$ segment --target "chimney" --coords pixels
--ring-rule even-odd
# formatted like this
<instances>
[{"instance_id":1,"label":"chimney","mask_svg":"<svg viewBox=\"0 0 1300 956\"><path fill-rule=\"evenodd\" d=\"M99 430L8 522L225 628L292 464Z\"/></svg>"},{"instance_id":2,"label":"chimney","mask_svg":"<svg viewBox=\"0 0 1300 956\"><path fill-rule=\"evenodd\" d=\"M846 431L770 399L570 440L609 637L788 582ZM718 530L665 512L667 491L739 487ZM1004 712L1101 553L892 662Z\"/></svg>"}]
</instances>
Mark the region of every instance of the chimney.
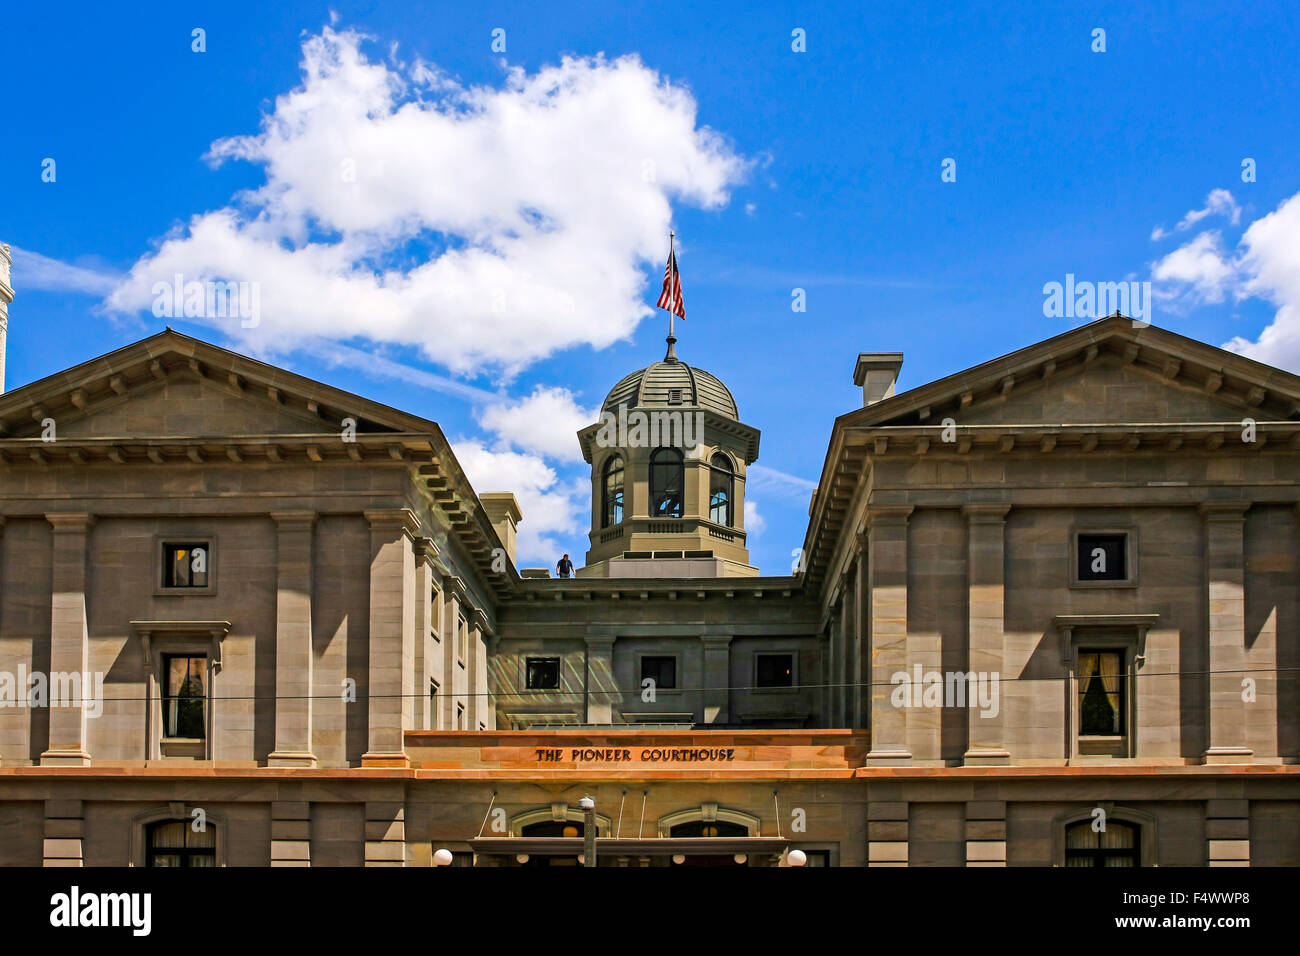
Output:
<instances>
[{"instance_id":1,"label":"chimney","mask_svg":"<svg viewBox=\"0 0 1300 956\"><path fill-rule=\"evenodd\" d=\"M859 353L854 372L854 384L863 387L863 406L866 407L893 396L895 392L895 384L903 362L903 352L880 352L876 353Z\"/></svg>"},{"instance_id":2,"label":"chimney","mask_svg":"<svg viewBox=\"0 0 1300 956\"><path fill-rule=\"evenodd\" d=\"M4 393L5 375L5 351L7 336L8 314L8 308L14 297L14 292L11 285L11 271L12 259L11 250L8 244L0 243L0 393Z\"/></svg>"},{"instance_id":3,"label":"chimney","mask_svg":"<svg viewBox=\"0 0 1300 956\"><path fill-rule=\"evenodd\" d=\"M510 492L482 493L479 497L487 515L504 547L511 564L516 565L516 527L522 520L522 514L515 496Z\"/></svg>"}]
</instances>

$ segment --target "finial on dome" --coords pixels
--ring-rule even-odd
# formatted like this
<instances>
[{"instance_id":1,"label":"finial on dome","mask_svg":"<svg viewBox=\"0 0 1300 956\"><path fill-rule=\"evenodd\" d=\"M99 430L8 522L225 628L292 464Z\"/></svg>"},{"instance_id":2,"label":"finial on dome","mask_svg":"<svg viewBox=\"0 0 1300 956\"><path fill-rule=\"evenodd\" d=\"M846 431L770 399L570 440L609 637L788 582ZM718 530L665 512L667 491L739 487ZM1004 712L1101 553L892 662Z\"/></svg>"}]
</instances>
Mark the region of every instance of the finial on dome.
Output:
<instances>
[{"instance_id":1,"label":"finial on dome","mask_svg":"<svg viewBox=\"0 0 1300 956\"><path fill-rule=\"evenodd\" d=\"M675 363L679 362L678 356L676 355L675 346L677 339L671 332L666 338L667 346L667 351L663 361L667 363Z\"/></svg>"}]
</instances>

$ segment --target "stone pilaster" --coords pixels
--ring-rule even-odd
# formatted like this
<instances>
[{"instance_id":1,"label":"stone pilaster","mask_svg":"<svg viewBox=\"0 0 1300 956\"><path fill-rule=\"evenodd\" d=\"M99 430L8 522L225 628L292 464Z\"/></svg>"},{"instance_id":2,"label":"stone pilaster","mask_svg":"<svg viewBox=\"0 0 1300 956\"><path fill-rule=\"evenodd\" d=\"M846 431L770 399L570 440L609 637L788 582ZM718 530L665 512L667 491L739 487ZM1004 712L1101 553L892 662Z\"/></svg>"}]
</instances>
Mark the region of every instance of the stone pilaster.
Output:
<instances>
[{"instance_id":1,"label":"stone pilaster","mask_svg":"<svg viewBox=\"0 0 1300 956\"><path fill-rule=\"evenodd\" d=\"M1005 801L968 801L965 809L966 866L971 867L1003 867L1007 866L1006 805Z\"/></svg>"},{"instance_id":2,"label":"stone pilaster","mask_svg":"<svg viewBox=\"0 0 1300 956\"><path fill-rule=\"evenodd\" d=\"M730 646L732 639L731 635L702 637L704 663L703 708L704 724L727 723L730 718Z\"/></svg>"},{"instance_id":3,"label":"stone pilaster","mask_svg":"<svg viewBox=\"0 0 1300 956\"><path fill-rule=\"evenodd\" d=\"M49 745L40 758L41 765L89 765L91 761L87 746L86 701L94 686L88 667L87 582L87 552L93 516L85 513L51 513L46 516L52 527L52 603L49 676ZM63 675L63 679L56 682L56 675Z\"/></svg>"},{"instance_id":4,"label":"stone pilaster","mask_svg":"<svg viewBox=\"0 0 1300 956\"><path fill-rule=\"evenodd\" d=\"M1250 502L1206 502L1199 508L1204 519L1206 555L1209 708L1208 723L1209 746L1204 757L1206 763L1251 763L1253 752L1247 745L1245 702L1241 691L1246 666L1245 649L1244 540L1245 514Z\"/></svg>"},{"instance_id":5,"label":"stone pilaster","mask_svg":"<svg viewBox=\"0 0 1300 956\"><path fill-rule=\"evenodd\" d=\"M389 511L366 511L371 531L371 565L370 569L368 751L362 758L363 766L404 766L409 762L404 750L403 730L414 727L414 689L415 572L413 544L418 525L412 512L403 508Z\"/></svg>"},{"instance_id":6,"label":"stone pilaster","mask_svg":"<svg viewBox=\"0 0 1300 956\"><path fill-rule=\"evenodd\" d=\"M431 712L429 697L430 683L438 669L433 658L435 645L432 635L437 623L435 618L440 616L440 594L434 584L435 574L433 563L439 551L431 539L422 537L414 542L416 609L414 640L415 670L415 728L425 730L436 729L438 715Z\"/></svg>"},{"instance_id":7,"label":"stone pilaster","mask_svg":"<svg viewBox=\"0 0 1300 956\"><path fill-rule=\"evenodd\" d=\"M831 657L831 726L838 728L844 727L846 710L845 701L845 643L842 596L838 594L833 598L834 603L830 610L829 626Z\"/></svg>"},{"instance_id":8,"label":"stone pilaster","mask_svg":"<svg viewBox=\"0 0 1300 956\"><path fill-rule=\"evenodd\" d=\"M911 762L912 756L906 745L906 708L896 708L891 699L894 674L907 673L907 520L913 509L912 505L878 505L867 508L867 557L870 586L870 621L869 650L871 662L871 751L865 756L869 765L897 765Z\"/></svg>"},{"instance_id":9,"label":"stone pilaster","mask_svg":"<svg viewBox=\"0 0 1300 956\"><path fill-rule=\"evenodd\" d=\"M968 590L968 672L988 676L989 685L1002 690L1005 667L1004 639L1005 635L1004 609L1005 565L1004 557L1005 521L1009 509L1008 505L975 503L963 506L962 511L967 520L968 540L967 572ZM967 682L968 745L963 760L966 765L1000 765L1010 763L1010 754L1005 745L1004 728L1005 702L999 701L996 713L982 711L970 697L977 692L976 684Z\"/></svg>"},{"instance_id":10,"label":"stone pilaster","mask_svg":"<svg viewBox=\"0 0 1300 956\"><path fill-rule=\"evenodd\" d=\"M312 638L313 531L317 514L310 511L271 512L277 526L277 579L275 749L268 757L268 765L275 767L314 767L317 762L312 750L314 652Z\"/></svg>"},{"instance_id":11,"label":"stone pilaster","mask_svg":"<svg viewBox=\"0 0 1300 956\"><path fill-rule=\"evenodd\" d=\"M1233 799L1212 799L1206 801L1206 821L1207 865L1213 867L1250 867L1250 838L1249 801Z\"/></svg>"},{"instance_id":12,"label":"stone pilaster","mask_svg":"<svg viewBox=\"0 0 1300 956\"><path fill-rule=\"evenodd\" d=\"M590 724L612 724L612 707L617 695L613 663L614 636L588 635L586 639L586 722Z\"/></svg>"},{"instance_id":13,"label":"stone pilaster","mask_svg":"<svg viewBox=\"0 0 1300 956\"><path fill-rule=\"evenodd\" d=\"M850 643L851 654L847 677L850 687L848 725L854 728L866 727L869 712L870 688L869 644L868 640L870 616L867 601L869 587L864 534L856 538L854 570L852 575L853 607L852 629Z\"/></svg>"},{"instance_id":14,"label":"stone pilaster","mask_svg":"<svg viewBox=\"0 0 1300 956\"><path fill-rule=\"evenodd\" d=\"M384 866L401 867L405 865L405 840L404 805L400 803L367 802L365 806L366 819L365 826L365 866L370 867Z\"/></svg>"},{"instance_id":15,"label":"stone pilaster","mask_svg":"<svg viewBox=\"0 0 1300 956\"><path fill-rule=\"evenodd\" d=\"M455 588L447 585L443 590L444 602L442 641L443 658L442 709L442 727L446 730L457 730L455 706L456 706L455 681L458 666L456 645L459 638L457 631L460 611L460 598Z\"/></svg>"},{"instance_id":16,"label":"stone pilaster","mask_svg":"<svg viewBox=\"0 0 1300 956\"><path fill-rule=\"evenodd\" d=\"M271 805L271 835L270 858L272 867L306 867L311 865L310 855L311 839L310 804L302 801L273 801Z\"/></svg>"},{"instance_id":17,"label":"stone pilaster","mask_svg":"<svg viewBox=\"0 0 1300 956\"><path fill-rule=\"evenodd\" d=\"M486 662L481 652L484 632L482 611L477 609L467 622L470 628L466 650L467 682L467 729L478 731L480 722L486 725L485 711L486 702L480 693L480 684Z\"/></svg>"},{"instance_id":18,"label":"stone pilaster","mask_svg":"<svg viewBox=\"0 0 1300 956\"><path fill-rule=\"evenodd\" d=\"M909 837L908 806L906 802L868 802L868 824L867 866L872 867L904 867L908 865L909 855Z\"/></svg>"},{"instance_id":19,"label":"stone pilaster","mask_svg":"<svg viewBox=\"0 0 1300 956\"><path fill-rule=\"evenodd\" d=\"M73 799L53 799L44 801L43 866L48 867L83 867L84 811L82 801Z\"/></svg>"}]
</instances>

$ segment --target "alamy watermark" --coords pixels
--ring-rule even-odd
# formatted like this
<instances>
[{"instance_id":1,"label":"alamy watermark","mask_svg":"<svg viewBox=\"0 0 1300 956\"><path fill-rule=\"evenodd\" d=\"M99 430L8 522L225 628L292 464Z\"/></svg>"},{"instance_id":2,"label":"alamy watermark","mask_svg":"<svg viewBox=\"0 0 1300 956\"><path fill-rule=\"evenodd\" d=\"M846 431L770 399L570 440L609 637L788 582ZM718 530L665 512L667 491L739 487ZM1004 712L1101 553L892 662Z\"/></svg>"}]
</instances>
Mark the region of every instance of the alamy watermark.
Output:
<instances>
[{"instance_id":1,"label":"alamy watermark","mask_svg":"<svg viewBox=\"0 0 1300 956\"><path fill-rule=\"evenodd\" d=\"M183 274L176 273L171 282L161 281L155 282L151 290L154 297L152 309L154 316L160 318L200 318L213 319L240 318L241 328L256 328L260 323L260 283L255 281L233 281L214 279L186 280Z\"/></svg>"},{"instance_id":2,"label":"alamy watermark","mask_svg":"<svg viewBox=\"0 0 1300 956\"><path fill-rule=\"evenodd\" d=\"M693 450L702 440L704 429L704 412L629 410L628 405L619 405L617 415L608 410L602 413L595 441L599 448L641 448L680 447Z\"/></svg>"},{"instance_id":3,"label":"alamy watermark","mask_svg":"<svg viewBox=\"0 0 1300 956\"><path fill-rule=\"evenodd\" d=\"M1000 675L996 672L924 672L921 664L915 664L912 675L905 671L896 672L891 678L891 683L897 685L891 693L891 704L896 708L966 708L979 709L981 718L997 717L1000 707Z\"/></svg>"},{"instance_id":4,"label":"alamy watermark","mask_svg":"<svg viewBox=\"0 0 1300 956\"><path fill-rule=\"evenodd\" d=\"M1066 274L1064 283L1052 281L1043 286L1044 301L1043 314L1049 318L1077 318L1094 319L1117 314L1133 319L1135 324L1150 325L1152 294L1150 281L1104 282L1076 281L1074 274Z\"/></svg>"},{"instance_id":5,"label":"alamy watermark","mask_svg":"<svg viewBox=\"0 0 1300 956\"><path fill-rule=\"evenodd\" d=\"M20 664L16 673L0 670L0 708L35 708L85 706L86 718L97 718L102 715L104 674L100 672L52 672L48 674L40 671L28 672L24 664Z\"/></svg>"}]
</instances>

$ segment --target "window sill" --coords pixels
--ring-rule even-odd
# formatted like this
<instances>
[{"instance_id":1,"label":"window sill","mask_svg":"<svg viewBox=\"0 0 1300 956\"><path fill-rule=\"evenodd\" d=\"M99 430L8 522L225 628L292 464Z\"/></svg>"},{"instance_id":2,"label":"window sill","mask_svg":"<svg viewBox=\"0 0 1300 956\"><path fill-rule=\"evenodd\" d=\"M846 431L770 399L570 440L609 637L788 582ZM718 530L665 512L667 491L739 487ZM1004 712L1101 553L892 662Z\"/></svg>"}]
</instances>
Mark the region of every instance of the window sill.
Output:
<instances>
[{"instance_id":1,"label":"window sill","mask_svg":"<svg viewBox=\"0 0 1300 956\"><path fill-rule=\"evenodd\" d=\"M178 738L164 737L160 742L161 757L188 757L201 759L206 757L206 741L202 738Z\"/></svg>"},{"instance_id":2,"label":"window sill","mask_svg":"<svg viewBox=\"0 0 1300 956\"><path fill-rule=\"evenodd\" d=\"M1092 588L1136 588L1138 585L1136 581L1131 580L1113 581L1075 581L1070 584L1071 588L1087 589Z\"/></svg>"},{"instance_id":3,"label":"window sill","mask_svg":"<svg viewBox=\"0 0 1300 956\"><path fill-rule=\"evenodd\" d=\"M1127 738L1123 736L1106 735L1086 736L1081 735L1078 739L1078 756L1099 756L1128 757Z\"/></svg>"}]
</instances>

